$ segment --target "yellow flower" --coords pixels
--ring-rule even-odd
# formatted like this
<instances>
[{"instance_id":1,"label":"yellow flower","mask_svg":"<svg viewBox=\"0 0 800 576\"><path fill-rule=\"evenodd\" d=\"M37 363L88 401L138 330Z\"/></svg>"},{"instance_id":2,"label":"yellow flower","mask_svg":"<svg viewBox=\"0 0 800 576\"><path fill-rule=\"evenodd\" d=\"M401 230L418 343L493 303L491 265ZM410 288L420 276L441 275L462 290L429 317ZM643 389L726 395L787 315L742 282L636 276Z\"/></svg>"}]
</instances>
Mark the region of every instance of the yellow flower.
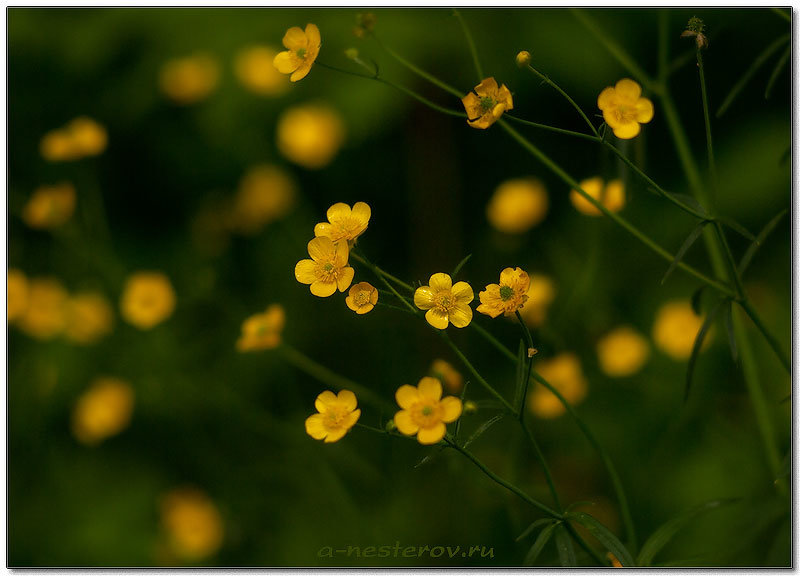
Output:
<instances>
[{"instance_id":1,"label":"yellow flower","mask_svg":"<svg viewBox=\"0 0 800 576\"><path fill-rule=\"evenodd\" d=\"M45 134L40 143L40 152L45 159L51 161L70 161L101 154L107 146L107 133L104 127L91 118L83 116L73 120L63 128L54 130Z\"/></svg>"},{"instance_id":2,"label":"yellow flower","mask_svg":"<svg viewBox=\"0 0 800 576\"><path fill-rule=\"evenodd\" d=\"M341 240L347 240L351 245L367 229L371 214L371 209L369 205L363 202L356 202L351 209L349 205L342 203L337 203L331 206L327 212L328 222L319 223L315 225L314 232L316 237L328 237L336 244Z\"/></svg>"},{"instance_id":3,"label":"yellow flower","mask_svg":"<svg viewBox=\"0 0 800 576\"><path fill-rule=\"evenodd\" d=\"M367 282L361 282L352 286L346 299L346 303L349 308L360 315L365 314L371 311L377 303L379 295L377 289Z\"/></svg>"},{"instance_id":4,"label":"yellow flower","mask_svg":"<svg viewBox=\"0 0 800 576\"><path fill-rule=\"evenodd\" d=\"M521 311L524 320L530 327L537 327L543 324L546 319L548 309L555 298L556 292L555 284L551 278L545 275L533 274L530 277L530 286L527 293L528 299Z\"/></svg>"},{"instance_id":5,"label":"yellow flower","mask_svg":"<svg viewBox=\"0 0 800 576\"><path fill-rule=\"evenodd\" d=\"M641 129L640 124L651 122L654 113L653 104L649 99L641 97L641 86L631 79L624 78L617 82L615 87L608 87L603 90L598 97L598 107L603 113L604 120L618 138L623 139L631 139L638 135Z\"/></svg>"},{"instance_id":6,"label":"yellow flower","mask_svg":"<svg viewBox=\"0 0 800 576\"><path fill-rule=\"evenodd\" d=\"M285 324L285 312L282 306L277 304L271 304L264 313L254 315L247 318L242 325L242 333L236 344L237 349L241 352L271 349L277 347L281 341L281 334Z\"/></svg>"},{"instance_id":7,"label":"yellow flower","mask_svg":"<svg viewBox=\"0 0 800 576\"><path fill-rule=\"evenodd\" d=\"M97 378L86 391L78 399L73 409L72 416L72 433L78 441L87 445L95 445L110 437L119 433L129 425L134 405L134 394L132 388L126 383L118 378Z\"/></svg>"},{"instance_id":8,"label":"yellow flower","mask_svg":"<svg viewBox=\"0 0 800 576\"><path fill-rule=\"evenodd\" d=\"M204 492L194 488L185 487L173 490L162 497L160 505L161 521L171 551L182 559L188 561L198 561L215 554L222 545L224 530L222 518L215 504Z\"/></svg>"},{"instance_id":9,"label":"yellow flower","mask_svg":"<svg viewBox=\"0 0 800 576\"><path fill-rule=\"evenodd\" d=\"M27 278L24 273L17 269L9 269L7 276L7 322L11 323L23 316L27 309L29 288Z\"/></svg>"},{"instance_id":10,"label":"yellow flower","mask_svg":"<svg viewBox=\"0 0 800 576\"><path fill-rule=\"evenodd\" d=\"M282 169L273 165L257 165L250 169L241 180L233 205L230 217L232 226L242 233L251 235L257 233L266 225L285 216L294 204L296 193L295 184L289 175Z\"/></svg>"},{"instance_id":11,"label":"yellow flower","mask_svg":"<svg viewBox=\"0 0 800 576\"><path fill-rule=\"evenodd\" d=\"M319 412L308 417L305 422L305 428L308 435L317 440L322 440L326 443L332 443L341 439L357 422L362 411L357 408L357 398L350 390L341 390L337 395L327 390L319 394L315 402L315 408Z\"/></svg>"},{"instance_id":12,"label":"yellow flower","mask_svg":"<svg viewBox=\"0 0 800 576\"><path fill-rule=\"evenodd\" d=\"M65 335L67 339L79 344L90 344L95 342L112 331L113 323L113 309L104 295L97 293L87 292L78 294L69 299L67 306L67 321L65 331Z\"/></svg>"},{"instance_id":13,"label":"yellow flower","mask_svg":"<svg viewBox=\"0 0 800 576\"><path fill-rule=\"evenodd\" d=\"M476 311L494 318L502 314L506 316L513 316L515 312L523 307L528 298L527 293L530 286L530 278L525 271L517 267L516 269L506 268L500 273L500 284L488 284L485 290L479 293L480 304Z\"/></svg>"},{"instance_id":14,"label":"yellow flower","mask_svg":"<svg viewBox=\"0 0 800 576\"><path fill-rule=\"evenodd\" d=\"M526 51L520 51L516 56L515 60L519 67L523 67L529 64L531 60L531 56L530 52Z\"/></svg>"},{"instance_id":15,"label":"yellow flower","mask_svg":"<svg viewBox=\"0 0 800 576\"><path fill-rule=\"evenodd\" d=\"M291 108L284 112L278 120L277 133L277 146L282 155L294 163L308 169L319 169L328 166L344 142L345 132L344 124L338 112L326 105L318 104L309 104Z\"/></svg>"},{"instance_id":16,"label":"yellow flower","mask_svg":"<svg viewBox=\"0 0 800 576\"><path fill-rule=\"evenodd\" d=\"M601 369L610 377L622 377L629 376L639 371L649 358L650 352L650 347L648 342L640 333L629 326L619 326L604 336L597 344L597 353Z\"/></svg>"},{"instance_id":17,"label":"yellow flower","mask_svg":"<svg viewBox=\"0 0 800 576\"><path fill-rule=\"evenodd\" d=\"M195 54L186 57L169 60L162 67L160 73L160 87L165 96L177 104L184 105L192 104L200 101L207 97L217 86L219 75L219 67L217 61L211 56L207 54Z\"/></svg>"},{"instance_id":18,"label":"yellow flower","mask_svg":"<svg viewBox=\"0 0 800 576\"><path fill-rule=\"evenodd\" d=\"M499 119L505 111L513 109L513 103L512 96L508 88L504 85L499 86L493 76L485 79L463 98L462 102L465 108L469 125L479 129L486 129Z\"/></svg>"},{"instance_id":19,"label":"yellow flower","mask_svg":"<svg viewBox=\"0 0 800 576\"><path fill-rule=\"evenodd\" d=\"M75 211L76 195L74 187L68 183L62 183L57 185L40 187L35 190L23 209L22 218L28 226L35 229L51 229L62 225L70 219Z\"/></svg>"},{"instance_id":20,"label":"yellow flower","mask_svg":"<svg viewBox=\"0 0 800 576\"><path fill-rule=\"evenodd\" d=\"M657 313L653 328L652 336L656 346L668 355L677 360L687 360L691 354L696 337L703 323L703 319L695 314L688 300L674 300L664 304ZM707 336L706 342L710 341Z\"/></svg>"},{"instance_id":21,"label":"yellow flower","mask_svg":"<svg viewBox=\"0 0 800 576\"><path fill-rule=\"evenodd\" d=\"M618 179L611 180L607 184L599 177L593 177L580 182L580 188L600 203L608 210L612 212L618 212L624 207L626 202L624 185L622 181ZM573 205L578 211L590 216L599 216L603 214L597 207L592 204L576 190L571 190L570 195L570 200Z\"/></svg>"},{"instance_id":22,"label":"yellow flower","mask_svg":"<svg viewBox=\"0 0 800 576\"><path fill-rule=\"evenodd\" d=\"M308 74L319 53L321 42L320 31L316 25L308 23L304 31L298 27L289 28L284 36L282 41L287 50L279 53L274 57L273 65L281 74L291 74L290 78L291 82L297 82Z\"/></svg>"},{"instance_id":23,"label":"yellow flower","mask_svg":"<svg viewBox=\"0 0 800 576\"><path fill-rule=\"evenodd\" d=\"M428 373L432 377L438 378L449 392L455 394L460 393L463 387L463 377L451 364L441 359L436 359L432 364Z\"/></svg>"},{"instance_id":24,"label":"yellow flower","mask_svg":"<svg viewBox=\"0 0 800 576\"><path fill-rule=\"evenodd\" d=\"M588 385L583 375L580 362L576 355L572 353L563 353L549 360L540 361L535 368L543 378L547 381L573 406L583 400L586 395ZM542 385L538 385L529 396L529 409L537 416L541 418L556 418L564 413L565 409L558 398L550 391Z\"/></svg>"},{"instance_id":25,"label":"yellow flower","mask_svg":"<svg viewBox=\"0 0 800 576\"><path fill-rule=\"evenodd\" d=\"M272 63L278 51L268 46L253 46L242 50L237 55L235 61L235 73L241 84L255 94L266 96L277 96L286 92L290 85L285 76L277 71Z\"/></svg>"},{"instance_id":26,"label":"yellow flower","mask_svg":"<svg viewBox=\"0 0 800 576\"><path fill-rule=\"evenodd\" d=\"M54 279L31 279L29 283L28 298L28 305L24 313L17 322L18 327L31 337L42 340L49 340L60 334L64 329L66 321L66 306L68 295L60 282Z\"/></svg>"},{"instance_id":27,"label":"yellow flower","mask_svg":"<svg viewBox=\"0 0 800 576\"><path fill-rule=\"evenodd\" d=\"M172 315L175 305L175 296L173 288L167 276L159 272L138 272L128 277L122 296L120 304L122 317L129 323L143 330L149 329L160 323Z\"/></svg>"},{"instance_id":28,"label":"yellow flower","mask_svg":"<svg viewBox=\"0 0 800 576\"><path fill-rule=\"evenodd\" d=\"M344 292L350 285L354 276L354 269L348 266L349 250L347 243L343 242L335 244L329 238L319 237L311 240L308 244L308 252L312 259L305 259L298 262L295 269L296 280L304 284L310 284L310 290L312 294L322 297L330 296L335 293L337 288L340 292Z\"/></svg>"},{"instance_id":29,"label":"yellow flower","mask_svg":"<svg viewBox=\"0 0 800 576\"><path fill-rule=\"evenodd\" d=\"M499 231L510 234L520 234L526 232L541 222L547 214L549 203L547 193L543 185L538 179L530 178L520 178L505 181L497 187L487 206L487 217L491 225Z\"/></svg>"},{"instance_id":30,"label":"yellow flower","mask_svg":"<svg viewBox=\"0 0 800 576\"><path fill-rule=\"evenodd\" d=\"M417 307L427 311L425 317L430 325L439 329L446 329L450 322L457 328L466 327L472 321L473 312L469 305L474 298L473 290L468 283L461 281L453 285L450 275L443 273L438 273L431 275L428 286L422 286L415 291L414 302Z\"/></svg>"},{"instance_id":31,"label":"yellow flower","mask_svg":"<svg viewBox=\"0 0 800 576\"><path fill-rule=\"evenodd\" d=\"M417 440L422 444L426 445L435 444L442 440L446 432L446 424L454 422L462 415L462 401L453 395L442 398L442 384L437 378L423 377L416 387L409 385L403 385L395 393L396 400L401 409L394 415L394 422L398 430L405 435L417 435Z\"/></svg>"}]
</instances>

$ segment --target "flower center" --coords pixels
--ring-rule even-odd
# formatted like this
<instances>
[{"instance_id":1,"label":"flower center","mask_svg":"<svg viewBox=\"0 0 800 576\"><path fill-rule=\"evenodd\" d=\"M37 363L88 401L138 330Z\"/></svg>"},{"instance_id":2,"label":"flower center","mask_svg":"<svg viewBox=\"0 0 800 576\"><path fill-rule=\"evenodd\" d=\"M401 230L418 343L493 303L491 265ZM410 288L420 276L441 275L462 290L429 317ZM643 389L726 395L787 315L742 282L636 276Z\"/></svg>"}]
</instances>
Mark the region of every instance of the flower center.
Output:
<instances>
[{"instance_id":1,"label":"flower center","mask_svg":"<svg viewBox=\"0 0 800 576\"><path fill-rule=\"evenodd\" d=\"M618 121L623 122L631 122L635 120L636 111L634 107L619 105L615 111L615 115Z\"/></svg>"},{"instance_id":2,"label":"flower center","mask_svg":"<svg viewBox=\"0 0 800 576\"><path fill-rule=\"evenodd\" d=\"M346 411L341 408L337 407L329 407L325 415L325 423L328 428L331 429L339 428L341 426L344 419L346 415Z\"/></svg>"},{"instance_id":3,"label":"flower center","mask_svg":"<svg viewBox=\"0 0 800 576\"><path fill-rule=\"evenodd\" d=\"M334 223L336 231L331 238L335 243L342 239L352 240L362 232L362 224L359 220L349 217Z\"/></svg>"},{"instance_id":4,"label":"flower center","mask_svg":"<svg viewBox=\"0 0 800 576\"><path fill-rule=\"evenodd\" d=\"M360 290L355 296L354 300L357 306L361 307L365 305L369 302L370 298L370 292L366 290Z\"/></svg>"},{"instance_id":5,"label":"flower center","mask_svg":"<svg viewBox=\"0 0 800 576\"><path fill-rule=\"evenodd\" d=\"M495 105L495 100L488 96L481 96L480 99L479 104L481 111L485 113L492 109Z\"/></svg>"},{"instance_id":6,"label":"flower center","mask_svg":"<svg viewBox=\"0 0 800 576\"><path fill-rule=\"evenodd\" d=\"M318 279L324 282L329 282L335 280L337 273L336 267L332 260L318 266L316 273Z\"/></svg>"},{"instance_id":7,"label":"flower center","mask_svg":"<svg viewBox=\"0 0 800 576\"><path fill-rule=\"evenodd\" d=\"M429 428L437 424L440 420L437 409L438 407L438 403L419 403L412 411L412 419L422 428Z\"/></svg>"},{"instance_id":8,"label":"flower center","mask_svg":"<svg viewBox=\"0 0 800 576\"><path fill-rule=\"evenodd\" d=\"M453 304L451 291L446 290L438 293L434 298L434 306L442 310L442 311L449 312Z\"/></svg>"},{"instance_id":9,"label":"flower center","mask_svg":"<svg viewBox=\"0 0 800 576\"><path fill-rule=\"evenodd\" d=\"M308 51L304 48L302 48L296 51L296 53L297 57L301 59L305 59L307 52Z\"/></svg>"},{"instance_id":10,"label":"flower center","mask_svg":"<svg viewBox=\"0 0 800 576\"><path fill-rule=\"evenodd\" d=\"M499 292L501 298L504 302L509 300L514 294L514 290L510 286L502 285Z\"/></svg>"}]
</instances>

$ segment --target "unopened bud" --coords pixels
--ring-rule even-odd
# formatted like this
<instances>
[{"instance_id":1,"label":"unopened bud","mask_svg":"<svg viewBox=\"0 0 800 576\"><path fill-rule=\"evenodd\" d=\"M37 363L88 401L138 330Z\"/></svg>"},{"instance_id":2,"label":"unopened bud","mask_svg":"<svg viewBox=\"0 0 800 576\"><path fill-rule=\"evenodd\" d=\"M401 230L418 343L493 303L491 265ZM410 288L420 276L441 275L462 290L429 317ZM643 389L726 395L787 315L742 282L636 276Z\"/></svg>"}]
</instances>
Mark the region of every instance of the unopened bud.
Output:
<instances>
[{"instance_id":1,"label":"unopened bud","mask_svg":"<svg viewBox=\"0 0 800 576\"><path fill-rule=\"evenodd\" d=\"M393 419L390 419L385 425L385 429L387 432L391 432L395 430L396 426Z\"/></svg>"},{"instance_id":2,"label":"unopened bud","mask_svg":"<svg viewBox=\"0 0 800 576\"><path fill-rule=\"evenodd\" d=\"M345 56L350 60L355 60L359 57L359 53L357 49L352 47L347 49L344 52Z\"/></svg>"},{"instance_id":3,"label":"unopened bud","mask_svg":"<svg viewBox=\"0 0 800 576\"><path fill-rule=\"evenodd\" d=\"M463 406L463 410L465 414L473 414L477 412L478 408L475 402L471 401L466 401Z\"/></svg>"},{"instance_id":4,"label":"unopened bud","mask_svg":"<svg viewBox=\"0 0 800 576\"><path fill-rule=\"evenodd\" d=\"M531 56L530 52L526 51L520 51L516 56L516 62L519 67L523 67L529 64L531 60Z\"/></svg>"}]
</instances>

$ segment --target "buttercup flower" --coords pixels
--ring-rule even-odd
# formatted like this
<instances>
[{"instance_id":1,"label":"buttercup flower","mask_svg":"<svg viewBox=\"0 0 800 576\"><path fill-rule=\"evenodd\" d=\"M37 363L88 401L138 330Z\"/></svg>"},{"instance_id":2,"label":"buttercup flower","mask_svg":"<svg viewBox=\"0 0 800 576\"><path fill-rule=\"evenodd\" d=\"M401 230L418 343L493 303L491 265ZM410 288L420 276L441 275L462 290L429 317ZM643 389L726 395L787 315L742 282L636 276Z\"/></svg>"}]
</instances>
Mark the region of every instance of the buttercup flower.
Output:
<instances>
[{"instance_id":1,"label":"buttercup flower","mask_svg":"<svg viewBox=\"0 0 800 576\"><path fill-rule=\"evenodd\" d=\"M130 386L121 380L114 378L99 378L83 393L74 406L72 414L72 433L78 441L87 445L95 445L110 437L119 433L129 425L134 403L134 393Z\"/></svg>"},{"instance_id":2,"label":"buttercup flower","mask_svg":"<svg viewBox=\"0 0 800 576\"><path fill-rule=\"evenodd\" d=\"M236 348L241 352L271 349L277 347L281 341L281 334L285 324L285 312L282 306L275 304L271 304L264 313L254 315L247 318L242 325L242 333L236 344Z\"/></svg>"},{"instance_id":3,"label":"buttercup flower","mask_svg":"<svg viewBox=\"0 0 800 576\"><path fill-rule=\"evenodd\" d=\"M70 298L67 304L65 335L67 339L78 344L92 344L111 332L113 325L113 313L112 308L107 299L101 294L92 292L78 293Z\"/></svg>"},{"instance_id":4,"label":"buttercup flower","mask_svg":"<svg viewBox=\"0 0 800 576\"><path fill-rule=\"evenodd\" d=\"M619 212L625 205L626 201L624 185L621 180L615 179L605 183L601 177L593 177L579 182L580 188L601 204L608 210L612 212ZM603 214L597 207L592 204L577 191L573 189L570 193L570 201L577 210L582 213L591 216L599 216Z\"/></svg>"},{"instance_id":5,"label":"buttercup flower","mask_svg":"<svg viewBox=\"0 0 800 576\"><path fill-rule=\"evenodd\" d=\"M75 188L70 183L62 183L57 185L40 187L35 190L23 209L22 218L28 226L35 229L51 229L63 225L73 216L76 200Z\"/></svg>"},{"instance_id":6,"label":"buttercup flower","mask_svg":"<svg viewBox=\"0 0 800 576\"><path fill-rule=\"evenodd\" d=\"M295 269L296 280L304 284L310 284L310 290L312 294L322 297L330 296L338 290L343 293L350 285L354 276L354 268L347 266L350 251L346 242L340 242L336 244L328 237L319 237L311 240L308 244L308 252L312 259L305 259L298 262Z\"/></svg>"},{"instance_id":7,"label":"buttercup flower","mask_svg":"<svg viewBox=\"0 0 800 576\"><path fill-rule=\"evenodd\" d=\"M313 439L322 440L326 443L331 443L339 440L354 426L360 417L361 411L357 407L357 398L350 390L341 390L338 395L326 390L319 395L315 402L315 407L318 413L307 418L305 422L306 431Z\"/></svg>"},{"instance_id":8,"label":"buttercup flower","mask_svg":"<svg viewBox=\"0 0 800 576\"><path fill-rule=\"evenodd\" d=\"M648 342L640 333L629 326L621 326L606 334L597 344L597 353L600 366L604 373L612 377L622 377L629 376L639 371L649 358L650 352L650 347Z\"/></svg>"},{"instance_id":9,"label":"buttercup flower","mask_svg":"<svg viewBox=\"0 0 800 576\"><path fill-rule=\"evenodd\" d=\"M129 323L143 330L150 329L168 318L172 314L175 304L175 294L169 279L161 272L138 272L128 278L120 301L121 315Z\"/></svg>"},{"instance_id":10,"label":"buttercup flower","mask_svg":"<svg viewBox=\"0 0 800 576\"><path fill-rule=\"evenodd\" d=\"M376 288L367 282L361 282L352 286L346 299L347 307L359 314L365 314L371 311L377 303L379 294Z\"/></svg>"},{"instance_id":11,"label":"buttercup flower","mask_svg":"<svg viewBox=\"0 0 800 576\"><path fill-rule=\"evenodd\" d=\"M435 359L429 370L429 376L438 378L449 392L455 394L460 393L463 387L463 376L449 363L442 359Z\"/></svg>"},{"instance_id":12,"label":"buttercup flower","mask_svg":"<svg viewBox=\"0 0 800 576\"><path fill-rule=\"evenodd\" d=\"M63 332L66 322L66 305L68 296L67 292L58 280L36 278L29 281L28 304L24 314L16 321L19 328L31 337L42 340L50 340Z\"/></svg>"},{"instance_id":13,"label":"buttercup flower","mask_svg":"<svg viewBox=\"0 0 800 576\"><path fill-rule=\"evenodd\" d=\"M27 278L24 273L17 269L9 269L7 275L7 322L10 324L25 314L28 306L28 292L29 290Z\"/></svg>"},{"instance_id":14,"label":"buttercup flower","mask_svg":"<svg viewBox=\"0 0 800 576\"><path fill-rule=\"evenodd\" d=\"M306 25L305 31L298 27L289 28L283 38L283 44L288 50L279 53L274 57L273 65L281 74L291 74L290 78L291 82L297 82L308 74L319 53L321 42L320 31L316 25L310 23Z\"/></svg>"},{"instance_id":15,"label":"buttercup flower","mask_svg":"<svg viewBox=\"0 0 800 576\"><path fill-rule=\"evenodd\" d=\"M162 67L160 73L160 87L165 96L177 104L186 105L198 102L207 97L217 86L219 75L219 66L215 58L207 54L200 53L167 61Z\"/></svg>"},{"instance_id":16,"label":"buttercup flower","mask_svg":"<svg viewBox=\"0 0 800 576\"><path fill-rule=\"evenodd\" d=\"M45 159L51 161L69 161L76 160L86 157L98 155L104 151L107 145L107 133L104 127L91 118L83 116L73 120L63 128L51 131L44 135L40 143L40 152Z\"/></svg>"},{"instance_id":17,"label":"buttercup flower","mask_svg":"<svg viewBox=\"0 0 800 576\"><path fill-rule=\"evenodd\" d=\"M222 518L215 504L205 493L195 488L186 487L176 489L163 496L160 504L161 522L171 552L186 561L198 561L215 554L222 545L224 530Z\"/></svg>"},{"instance_id":18,"label":"buttercup flower","mask_svg":"<svg viewBox=\"0 0 800 576\"><path fill-rule=\"evenodd\" d=\"M417 387L406 385L401 386L395 393L396 400L401 409L394 415L394 422L398 430L407 436L416 435L419 442L425 445L436 444L443 438L446 432L446 424L456 421L462 414L462 401L453 395L442 398L442 384L437 378L423 377L419 382Z\"/></svg>"},{"instance_id":19,"label":"buttercup flower","mask_svg":"<svg viewBox=\"0 0 800 576\"><path fill-rule=\"evenodd\" d=\"M331 206L327 212L328 223L318 223L314 229L315 236L330 238L335 244L344 239L352 243L367 229L371 214L371 209L369 205L363 202L356 202L351 209L349 205L342 203L337 203Z\"/></svg>"},{"instance_id":20,"label":"buttercup flower","mask_svg":"<svg viewBox=\"0 0 800 576\"><path fill-rule=\"evenodd\" d=\"M631 139L638 135L641 128L640 124L651 122L654 113L653 104L649 99L641 97L641 86L631 79L624 78L617 82L616 87L608 87L603 90L598 97L598 107L603 113L604 120L618 138L623 139Z\"/></svg>"},{"instance_id":21,"label":"buttercup flower","mask_svg":"<svg viewBox=\"0 0 800 576\"><path fill-rule=\"evenodd\" d=\"M278 51L268 46L253 46L242 50L237 54L234 67L235 73L240 83L253 93L264 96L278 96L286 92L290 86L287 78L276 69L272 64Z\"/></svg>"},{"instance_id":22,"label":"buttercup flower","mask_svg":"<svg viewBox=\"0 0 800 576\"><path fill-rule=\"evenodd\" d=\"M547 193L543 185L537 178L519 178L505 181L497 187L487 206L487 217L493 228L509 234L520 234L526 232L541 222L547 214L549 203Z\"/></svg>"},{"instance_id":23,"label":"buttercup flower","mask_svg":"<svg viewBox=\"0 0 800 576\"><path fill-rule=\"evenodd\" d=\"M277 131L277 146L282 155L291 161L307 169L319 169L328 165L333 159L344 142L345 136L345 127L340 114L332 108L323 104L309 104L290 108L285 111L278 120Z\"/></svg>"},{"instance_id":24,"label":"buttercup flower","mask_svg":"<svg viewBox=\"0 0 800 576\"><path fill-rule=\"evenodd\" d=\"M530 286L527 293L528 299L521 311L522 318L530 327L537 327L543 324L546 318L548 309L555 298L556 292L555 284L551 278L545 275L537 274L532 274L530 277Z\"/></svg>"},{"instance_id":25,"label":"buttercup flower","mask_svg":"<svg viewBox=\"0 0 800 576\"><path fill-rule=\"evenodd\" d=\"M285 171L277 166L271 165L258 165L253 167L245 174L240 183L239 188L234 200L230 216L232 225L237 231L251 235L257 233L266 225L285 216L293 206L296 194L295 183Z\"/></svg>"},{"instance_id":26,"label":"buttercup flower","mask_svg":"<svg viewBox=\"0 0 800 576\"><path fill-rule=\"evenodd\" d=\"M499 86L493 76L485 79L463 98L462 102L465 108L469 125L479 129L486 129L498 120L506 110L513 110L513 103L512 96L508 88L504 85Z\"/></svg>"},{"instance_id":27,"label":"buttercup flower","mask_svg":"<svg viewBox=\"0 0 800 576\"><path fill-rule=\"evenodd\" d=\"M528 298L527 293L530 286L530 278L525 271L517 267L516 269L506 268L500 273L500 284L488 284L485 290L479 293L479 297L481 304L477 307L477 311L490 317L495 318L501 314L508 316L514 315L516 311L522 308Z\"/></svg>"},{"instance_id":28,"label":"buttercup flower","mask_svg":"<svg viewBox=\"0 0 800 576\"><path fill-rule=\"evenodd\" d=\"M427 311L425 317L428 323L435 328L444 329L451 323L458 328L462 328L468 325L472 321L473 312L469 305L474 298L473 290L468 283L461 281L453 285L451 277L443 272L431 275L428 286L422 286L415 291L414 302L419 309Z\"/></svg>"},{"instance_id":29,"label":"buttercup flower","mask_svg":"<svg viewBox=\"0 0 800 576\"><path fill-rule=\"evenodd\" d=\"M657 347L675 360L685 360L690 357L696 337L703 323L703 319L695 314L688 300L674 300L664 304L657 313L652 332L653 339ZM710 342L707 334L705 343Z\"/></svg>"},{"instance_id":30,"label":"buttercup flower","mask_svg":"<svg viewBox=\"0 0 800 576\"><path fill-rule=\"evenodd\" d=\"M586 395L588 386L583 374L578 357L572 353L563 353L549 360L543 360L537 363L536 368L540 375L552 385L573 406L583 400ZM558 417L564 413L565 409L558 398L549 390L541 385L536 385L529 397L529 408L537 417L550 419Z\"/></svg>"}]
</instances>

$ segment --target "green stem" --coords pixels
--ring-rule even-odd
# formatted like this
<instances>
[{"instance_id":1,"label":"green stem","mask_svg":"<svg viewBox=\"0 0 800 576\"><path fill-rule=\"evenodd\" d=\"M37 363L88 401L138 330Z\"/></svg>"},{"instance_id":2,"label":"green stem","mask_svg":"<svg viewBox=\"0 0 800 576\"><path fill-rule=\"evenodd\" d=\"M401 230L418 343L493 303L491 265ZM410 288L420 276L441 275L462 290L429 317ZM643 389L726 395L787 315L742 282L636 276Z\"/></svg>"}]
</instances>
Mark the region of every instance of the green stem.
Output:
<instances>
[{"instance_id":1,"label":"green stem","mask_svg":"<svg viewBox=\"0 0 800 576\"><path fill-rule=\"evenodd\" d=\"M534 449L537 459L541 466L552 497L556 507L559 511L563 510L557 490L549 467L543 453L540 448L534 436L524 417L520 421L521 425ZM524 415L524 410L522 411Z\"/></svg>"},{"instance_id":2,"label":"green stem","mask_svg":"<svg viewBox=\"0 0 800 576\"><path fill-rule=\"evenodd\" d=\"M739 302L740 305L766 339L773 351L789 374L792 373L791 361L784 351L777 339L766 327L759 315L752 305L748 298Z\"/></svg>"},{"instance_id":3,"label":"green stem","mask_svg":"<svg viewBox=\"0 0 800 576\"><path fill-rule=\"evenodd\" d=\"M783 19L791 24L792 20L791 16L778 8L772 7L771 11Z\"/></svg>"},{"instance_id":4,"label":"green stem","mask_svg":"<svg viewBox=\"0 0 800 576\"><path fill-rule=\"evenodd\" d=\"M602 557L592 548L588 545L568 520L563 523L567 530L578 543L601 567L608 567L608 562Z\"/></svg>"},{"instance_id":5,"label":"green stem","mask_svg":"<svg viewBox=\"0 0 800 576\"><path fill-rule=\"evenodd\" d=\"M698 49L696 54L700 81L704 118L708 160L711 183L711 188L713 197L717 197L718 185L718 179L712 141L710 118L709 108L704 69L704 63L701 50Z\"/></svg>"},{"instance_id":6,"label":"green stem","mask_svg":"<svg viewBox=\"0 0 800 576\"><path fill-rule=\"evenodd\" d=\"M600 141L600 138L595 136L574 131L559 128L522 119L508 114L504 114L504 117L512 121L525 125L561 134L596 142Z\"/></svg>"},{"instance_id":7,"label":"green stem","mask_svg":"<svg viewBox=\"0 0 800 576\"><path fill-rule=\"evenodd\" d=\"M534 347L532 337L529 330L522 317L518 309L515 313L522 330L527 343L528 351L528 359L526 376L523 385L523 390L521 395L520 404L518 408L518 418L521 423L524 421L525 408L530 379L533 363L533 351Z\"/></svg>"},{"instance_id":8,"label":"green stem","mask_svg":"<svg viewBox=\"0 0 800 576\"><path fill-rule=\"evenodd\" d=\"M471 33L462 16L456 8L452 8L453 15L458 19L465 37L467 41L473 61L478 78L479 84L484 78L483 71L479 59L475 43L474 42Z\"/></svg>"},{"instance_id":9,"label":"green stem","mask_svg":"<svg viewBox=\"0 0 800 576\"><path fill-rule=\"evenodd\" d=\"M529 64L527 64L527 68L546 83L557 91L566 99L585 121L594 135L599 136L598 131L579 105L562 89L546 75L540 72L535 68Z\"/></svg>"},{"instance_id":10,"label":"green stem","mask_svg":"<svg viewBox=\"0 0 800 576\"><path fill-rule=\"evenodd\" d=\"M415 288L385 271L370 261L353 250L350 253L351 257L357 261L369 267L377 275L382 276L389 280L390 280L403 288L413 293Z\"/></svg>"}]
</instances>

